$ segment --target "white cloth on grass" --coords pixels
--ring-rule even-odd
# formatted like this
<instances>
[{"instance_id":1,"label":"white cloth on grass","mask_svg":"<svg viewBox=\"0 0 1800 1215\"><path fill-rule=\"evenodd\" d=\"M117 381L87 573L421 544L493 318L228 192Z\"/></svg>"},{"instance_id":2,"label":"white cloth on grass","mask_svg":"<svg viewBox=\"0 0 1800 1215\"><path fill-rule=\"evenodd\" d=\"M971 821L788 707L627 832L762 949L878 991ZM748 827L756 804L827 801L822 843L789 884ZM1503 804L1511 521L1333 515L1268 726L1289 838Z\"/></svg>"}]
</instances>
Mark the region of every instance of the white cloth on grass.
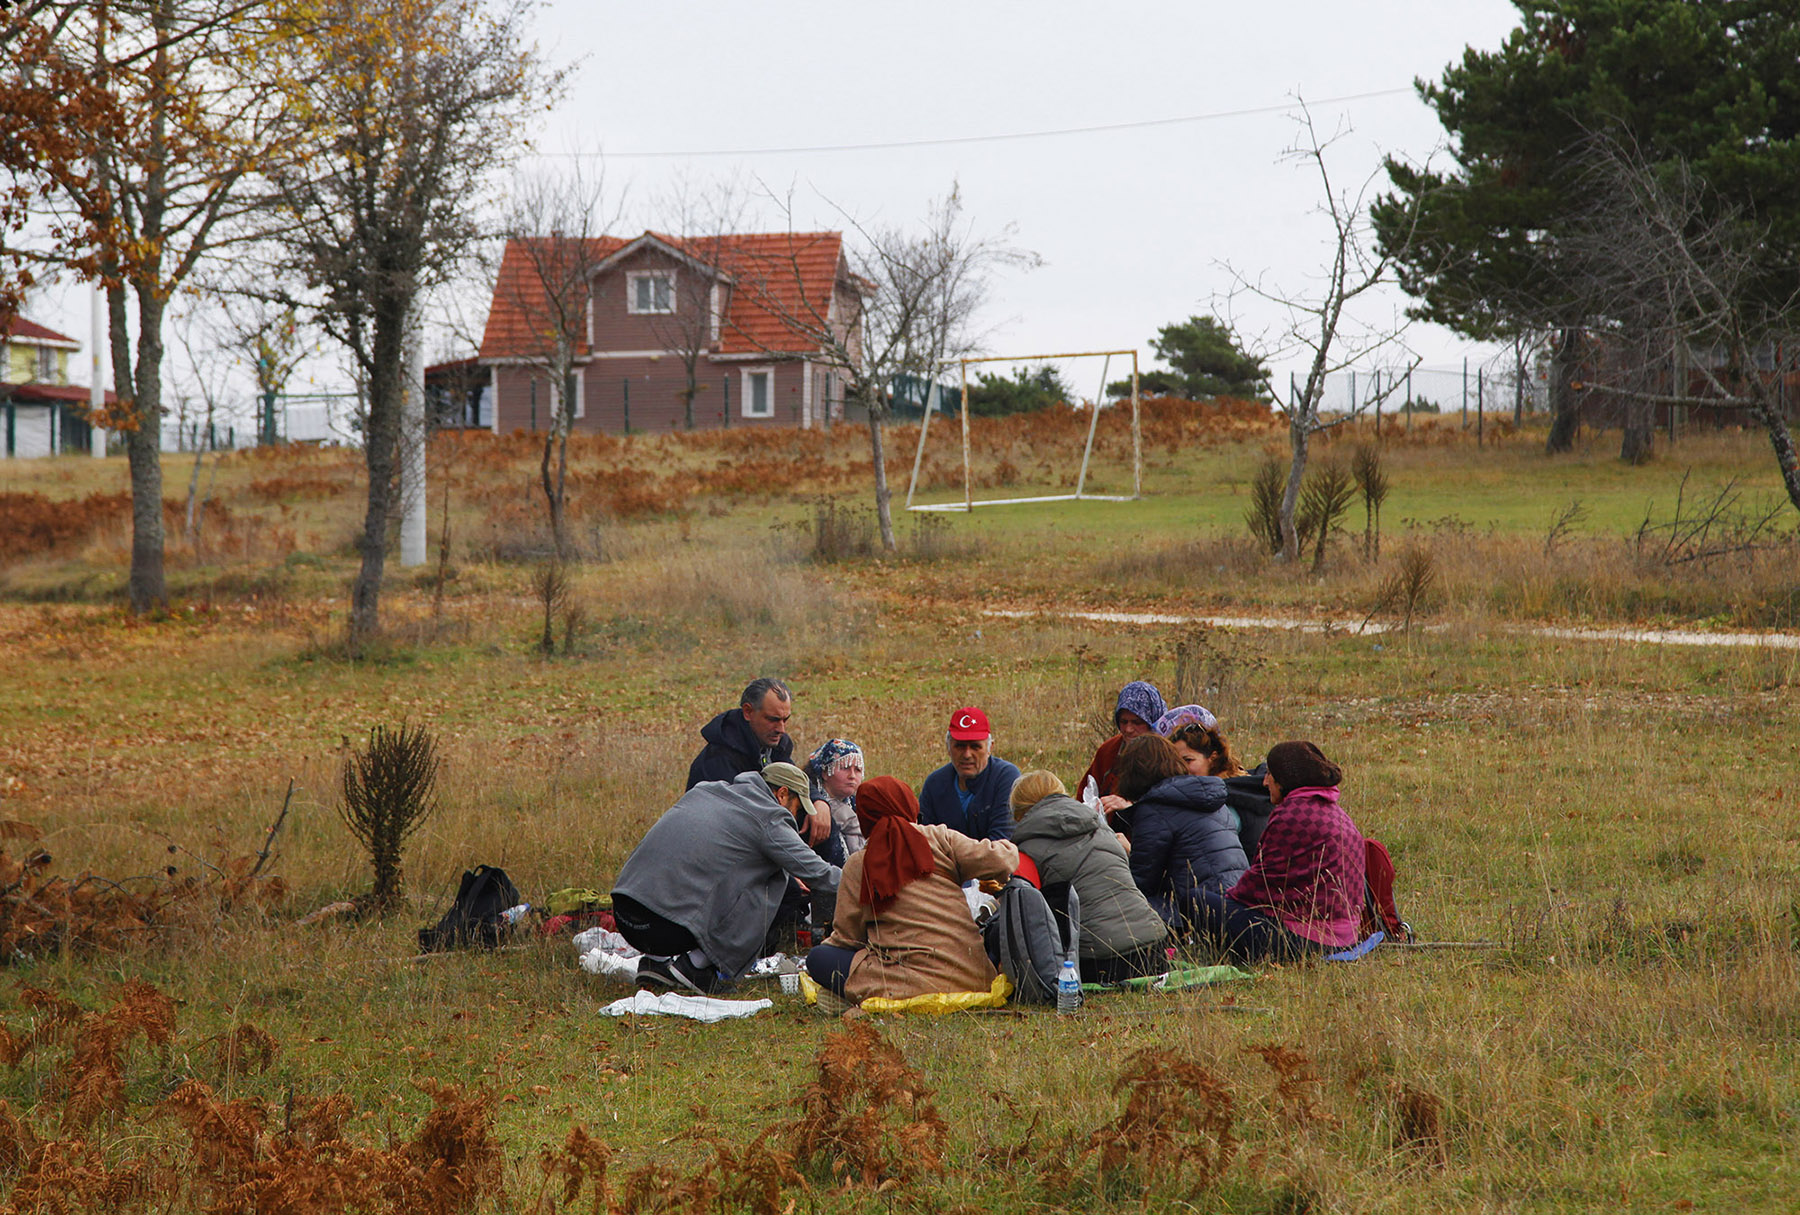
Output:
<instances>
[{"instance_id":1,"label":"white cloth on grass","mask_svg":"<svg viewBox=\"0 0 1800 1215\"><path fill-rule=\"evenodd\" d=\"M640 989L631 997L618 1000L602 1009L602 1015L621 1016L628 1014L676 1016L711 1023L727 1019L749 1016L774 1005L770 999L734 1000L700 996L689 996L668 992L659 994Z\"/></svg>"},{"instance_id":2,"label":"white cloth on grass","mask_svg":"<svg viewBox=\"0 0 1800 1215\"><path fill-rule=\"evenodd\" d=\"M625 958L637 957L640 951L631 946L620 933L600 927L594 927L575 934L571 940L579 956L600 949Z\"/></svg>"},{"instance_id":3,"label":"white cloth on grass","mask_svg":"<svg viewBox=\"0 0 1800 1215\"><path fill-rule=\"evenodd\" d=\"M579 963L584 970L600 977L621 979L629 983L635 982L638 968L637 956L627 957L601 949L594 949L580 956Z\"/></svg>"}]
</instances>

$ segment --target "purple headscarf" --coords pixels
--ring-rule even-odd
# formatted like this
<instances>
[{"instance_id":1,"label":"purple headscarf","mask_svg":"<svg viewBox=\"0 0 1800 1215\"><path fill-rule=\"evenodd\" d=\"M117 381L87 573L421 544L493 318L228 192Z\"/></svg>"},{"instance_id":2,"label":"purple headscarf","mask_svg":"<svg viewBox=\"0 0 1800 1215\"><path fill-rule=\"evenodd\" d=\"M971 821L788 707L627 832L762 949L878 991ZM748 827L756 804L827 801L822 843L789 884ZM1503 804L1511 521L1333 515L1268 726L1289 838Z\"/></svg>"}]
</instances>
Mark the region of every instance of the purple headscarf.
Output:
<instances>
[{"instance_id":1,"label":"purple headscarf","mask_svg":"<svg viewBox=\"0 0 1800 1215\"><path fill-rule=\"evenodd\" d=\"M1170 710L1154 721L1153 728L1156 733L1166 738L1171 737L1181 728L1190 724L1197 724L1208 730L1216 728L1217 722L1215 716L1204 707L1197 704L1188 704Z\"/></svg>"},{"instance_id":2,"label":"purple headscarf","mask_svg":"<svg viewBox=\"0 0 1800 1215\"><path fill-rule=\"evenodd\" d=\"M1113 722L1116 729L1121 713L1129 711L1139 717L1148 725L1159 720L1166 711L1166 705L1160 692L1150 683L1143 681L1135 681L1126 685L1119 694Z\"/></svg>"}]
</instances>

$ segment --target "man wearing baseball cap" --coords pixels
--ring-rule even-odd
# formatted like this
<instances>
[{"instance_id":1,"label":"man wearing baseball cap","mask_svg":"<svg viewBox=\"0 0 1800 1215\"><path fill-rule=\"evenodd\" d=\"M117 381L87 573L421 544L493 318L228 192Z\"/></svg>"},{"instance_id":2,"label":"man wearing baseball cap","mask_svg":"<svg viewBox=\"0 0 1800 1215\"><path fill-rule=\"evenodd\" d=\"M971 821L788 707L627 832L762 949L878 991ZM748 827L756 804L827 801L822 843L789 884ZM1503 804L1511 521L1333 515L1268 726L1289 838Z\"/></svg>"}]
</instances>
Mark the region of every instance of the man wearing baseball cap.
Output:
<instances>
[{"instance_id":1,"label":"man wearing baseball cap","mask_svg":"<svg viewBox=\"0 0 1800 1215\"><path fill-rule=\"evenodd\" d=\"M992 733L988 717L979 707L967 706L952 713L946 739L950 762L928 775L919 792L920 825L940 824L975 839L1009 840L1012 836L1013 821L1009 798L1020 769L993 754Z\"/></svg>"},{"instance_id":2,"label":"man wearing baseball cap","mask_svg":"<svg viewBox=\"0 0 1800 1215\"><path fill-rule=\"evenodd\" d=\"M638 985L710 994L740 974L756 959L792 876L818 889L836 890L841 870L818 856L798 835L798 825L811 808L807 775L791 763L776 762L728 781L703 781L692 788L658 819L620 869L611 895L619 933L644 954L638 965Z\"/></svg>"}]
</instances>

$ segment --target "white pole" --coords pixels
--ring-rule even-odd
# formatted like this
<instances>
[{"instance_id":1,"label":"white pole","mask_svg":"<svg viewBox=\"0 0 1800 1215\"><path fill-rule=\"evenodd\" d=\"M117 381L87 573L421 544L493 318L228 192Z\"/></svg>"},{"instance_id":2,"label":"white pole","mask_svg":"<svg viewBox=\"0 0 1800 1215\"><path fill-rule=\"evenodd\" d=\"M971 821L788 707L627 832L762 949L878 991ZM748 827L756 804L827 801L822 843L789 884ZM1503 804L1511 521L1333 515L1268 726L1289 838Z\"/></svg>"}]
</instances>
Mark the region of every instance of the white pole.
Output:
<instances>
[{"instance_id":1,"label":"white pole","mask_svg":"<svg viewBox=\"0 0 1800 1215\"><path fill-rule=\"evenodd\" d=\"M104 408L104 389L103 385L105 338L106 333L102 293L97 285L91 295L90 341L91 345L89 402L91 425L91 453L96 458L104 458L106 451L106 431L98 424Z\"/></svg>"},{"instance_id":2,"label":"white pole","mask_svg":"<svg viewBox=\"0 0 1800 1215\"><path fill-rule=\"evenodd\" d=\"M1081 465L1079 473L1075 496L1078 500L1082 497L1099 415L1100 400L1097 396L1093 406ZM1103 397L1105 381L1110 368L1110 354L1107 354L1103 362L1101 394Z\"/></svg>"},{"instance_id":3,"label":"white pole","mask_svg":"<svg viewBox=\"0 0 1800 1215\"><path fill-rule=\"evenodd\" d=\"M928 382L924 395L925 401L921 422L920 432L905 505L906 509L911 510L922 461L930 419L939 391L935 379Z\"/></svg>"},{"instance_id":4,"label":"white pole","mask_svg":"<svg viewBox=\"0 0 1800 1215\"><path fill-rule=\"evenodd\" d=\"M402 509L400 562L403 567L423 565L427 559L427 537L424 370L423 336L415 318L408 350L401 436L401 477Z\"/></svg>"}]
</instances>

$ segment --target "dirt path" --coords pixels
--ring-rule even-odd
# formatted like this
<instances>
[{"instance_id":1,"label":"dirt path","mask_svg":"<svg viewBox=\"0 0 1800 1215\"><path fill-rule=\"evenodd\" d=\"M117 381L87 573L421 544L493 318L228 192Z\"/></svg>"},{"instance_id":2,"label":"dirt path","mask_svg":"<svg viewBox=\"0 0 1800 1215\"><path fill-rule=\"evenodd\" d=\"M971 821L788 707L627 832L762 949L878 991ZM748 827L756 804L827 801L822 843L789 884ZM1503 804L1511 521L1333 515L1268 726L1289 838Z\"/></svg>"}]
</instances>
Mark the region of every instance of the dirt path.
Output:
<instances>
[{"instance_id":1,"label":"dirt path","mask_svg":"<svg viewBox=\"0 0 1800 1215\"><path fill-rule=\"evenodd\" d=\"M1027 610L983 609L983 616L1012 619L1048 616L1111 623L1142 624L1202 624L1215 627L1282 629L1306 632L1382 634L1398 626L1349 618L1295 618L1264 616L1226 616L1043 609ZM1571 628L1501 624L1495 627L1511 633L1557 639L1687 646L1759 647L1800 650L1800 633L1718 633L1691 631L1602 628Z\"/></svg>"}]
</instances>

